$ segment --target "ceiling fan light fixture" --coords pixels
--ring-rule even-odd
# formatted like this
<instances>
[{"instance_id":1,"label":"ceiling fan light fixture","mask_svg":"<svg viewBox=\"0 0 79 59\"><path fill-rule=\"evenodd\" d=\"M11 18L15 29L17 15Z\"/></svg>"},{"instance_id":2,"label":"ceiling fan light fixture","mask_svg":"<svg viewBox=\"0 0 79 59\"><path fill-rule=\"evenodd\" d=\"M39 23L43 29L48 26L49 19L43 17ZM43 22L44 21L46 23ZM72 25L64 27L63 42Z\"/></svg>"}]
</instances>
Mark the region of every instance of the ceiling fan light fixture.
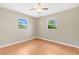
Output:
<instances>
[{"instance_id":1,"label":"ceiling fan light fixture","mask_svg":"<svg viewBox=\"0 0 79 59\"><path fill-rule=\"evenodd\" d=\"M40 13L42 10L43 9L36 9L36 12Z\"/></svg>"},{"instance_id":2,"label":"ceiling fan light fixture","mask_svg":"<svg viewBox=\"0 0 79 59\"><path fill-rule=\"evenodd\" d=\"M34 10L39 13L43 11L44 10L48 10L48 8L42 7L41 3L38 3L36 7L37 8L33 8L30 10Z\"/></svg>"}]
</instances>

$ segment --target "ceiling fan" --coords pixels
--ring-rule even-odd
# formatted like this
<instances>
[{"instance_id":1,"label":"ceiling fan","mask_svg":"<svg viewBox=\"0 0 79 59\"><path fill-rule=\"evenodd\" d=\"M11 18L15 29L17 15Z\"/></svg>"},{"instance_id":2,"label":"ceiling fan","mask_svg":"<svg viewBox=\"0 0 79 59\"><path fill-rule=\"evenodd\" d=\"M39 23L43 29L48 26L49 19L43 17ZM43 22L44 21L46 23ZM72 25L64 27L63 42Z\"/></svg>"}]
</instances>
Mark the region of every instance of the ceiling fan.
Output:
<instances>
[{"instance_id":1,"label":"ceiling fan","mask_svg":"<svg viewBox=\"0 0 79 59\"><path fill-rule=\"evenodd\" d=\"M36 7L35 8L31 8L31 10L34 10L38 12L39 13L44 10L48 10L48 8L43 7L41 3L38 3Z\"/></svg>"}]
</instances>

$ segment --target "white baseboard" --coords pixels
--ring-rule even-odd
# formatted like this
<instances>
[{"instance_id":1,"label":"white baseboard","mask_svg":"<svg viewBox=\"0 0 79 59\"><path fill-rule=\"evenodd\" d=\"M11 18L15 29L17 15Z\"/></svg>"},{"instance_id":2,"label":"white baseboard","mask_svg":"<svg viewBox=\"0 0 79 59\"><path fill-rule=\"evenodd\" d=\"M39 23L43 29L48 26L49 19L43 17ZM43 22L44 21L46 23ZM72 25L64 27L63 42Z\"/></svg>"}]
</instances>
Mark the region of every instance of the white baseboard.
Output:
<instances>
[{"instance_id":1,"label":"white baseboard","mask_svg":"<svg viewBox=\"0 0 79 59\"><path fill-rule=\"evenodd\" d=\"M8 47L9 46L20 43L31 40L36 38L38 37L34 37L27 39L18 41L16 42L11 43L0 46L0 48Z\"/></svg>"},{"instance_id":2,"label":"white baseboard","mask_svg":"<svg viewBox=\"0 0 79 59\"><path fill-rule=\"evenodd\" d=\"M27 41L37 38L48 41L53 42L55 42L61 44L68 46L74 47L75 48L79 48L79 46L77 46L69 44L56 41L48 39L41 37L33 37L28 39L27 39L15 42L4 45L0 46L0 48L3 48L9 46L16 44Z\"/></svg>"},{"instance_id":3,"label":"white baseboard","mask_svg":"<svg viewBox=\"0 0 79 59\"><path fill-rule=\"evenodd\" d=\"M75 48L79 48L79 46L72 45L70 44L64 43L57 41L52 40L41 37L37 37L40 39L46 40L51 42L55 42L61 44L68 46L74 47Z\"/></svg>"}]
</instances>

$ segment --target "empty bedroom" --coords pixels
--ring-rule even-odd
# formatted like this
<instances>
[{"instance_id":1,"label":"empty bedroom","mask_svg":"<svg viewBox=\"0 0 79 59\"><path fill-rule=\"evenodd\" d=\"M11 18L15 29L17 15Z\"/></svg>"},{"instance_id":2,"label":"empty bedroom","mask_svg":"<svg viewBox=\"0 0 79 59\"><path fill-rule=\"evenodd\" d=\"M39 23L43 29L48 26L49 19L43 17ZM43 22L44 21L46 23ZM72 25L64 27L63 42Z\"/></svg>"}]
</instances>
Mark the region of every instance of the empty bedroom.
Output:
<instances>
[{"instance_id":1,"label":"empty bedroom","mask_svg":"<svg viewBox=\"0 0 79 59\"><path fill-rule=\"evenodd\" d=\"M0 3L0 55L79 55L79 3Z\"/></svg>"}]
</instances>

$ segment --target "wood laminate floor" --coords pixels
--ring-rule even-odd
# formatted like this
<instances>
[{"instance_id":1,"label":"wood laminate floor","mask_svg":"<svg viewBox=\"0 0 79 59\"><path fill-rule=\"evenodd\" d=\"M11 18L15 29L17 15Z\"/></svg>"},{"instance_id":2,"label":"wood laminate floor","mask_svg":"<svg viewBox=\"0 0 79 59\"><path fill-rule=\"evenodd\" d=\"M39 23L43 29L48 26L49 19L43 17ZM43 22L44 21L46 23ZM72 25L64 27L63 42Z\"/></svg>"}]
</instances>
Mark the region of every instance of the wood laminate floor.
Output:
<instances>
[{"instance_id":1,"label":"wood laminate floor","mask_svg":"<svg viewBox=\"0 0 79 59\"><path fill-rule=\"evenodd\" d=\"M27 41L17 44L6 47L2 48L0 48L0 54L3 55L79 55L79 49L78 48L74 48L69 46L64 45L53 42L46 41L41 39L36 38L36 39L31 40Z\"/></svg>"}]
</instances>

